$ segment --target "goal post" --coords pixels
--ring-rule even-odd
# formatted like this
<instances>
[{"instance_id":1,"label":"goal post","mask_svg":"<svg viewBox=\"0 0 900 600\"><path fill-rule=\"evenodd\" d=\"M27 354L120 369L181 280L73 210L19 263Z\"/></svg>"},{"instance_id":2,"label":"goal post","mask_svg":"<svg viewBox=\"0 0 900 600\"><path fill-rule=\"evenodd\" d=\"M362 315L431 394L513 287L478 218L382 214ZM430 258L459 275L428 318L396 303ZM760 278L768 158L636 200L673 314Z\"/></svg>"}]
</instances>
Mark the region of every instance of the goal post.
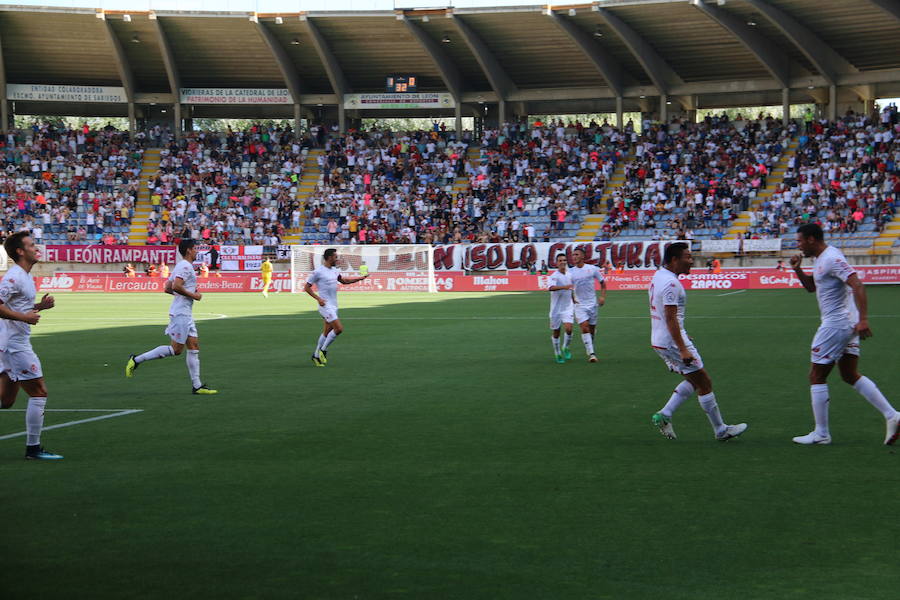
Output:
<instances>
[{"instance_id":1,"label":"goal post","mask_svg":"<svg viewBox=\"0 0 900 600\"><path fill-rule=\"evenodd\" d=\"M360 267L365 266L370 276L370 283L365 289L375 291L419 291L437 293L437 287L434 268L434 248L430 245L418 244L410 245L291 245L291 292L296 293L302 292L307 278L318 266L322 265L324 252L331 247L337 251L338 260L335 267L342 273L350 277L360 276Z\"/></svg>"}]
</instances>

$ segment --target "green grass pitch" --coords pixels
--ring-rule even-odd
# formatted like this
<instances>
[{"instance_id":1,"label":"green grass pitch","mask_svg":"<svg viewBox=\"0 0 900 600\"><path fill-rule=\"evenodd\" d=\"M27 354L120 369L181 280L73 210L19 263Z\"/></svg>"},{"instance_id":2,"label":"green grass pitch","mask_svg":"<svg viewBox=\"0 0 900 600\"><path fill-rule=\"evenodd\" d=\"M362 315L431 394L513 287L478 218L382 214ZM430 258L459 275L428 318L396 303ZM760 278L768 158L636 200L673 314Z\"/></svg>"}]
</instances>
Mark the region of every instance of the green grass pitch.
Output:
<instances>
[{"instance_id":1,"label":"green grass pitch","mask_svg":"<svg viewBox=\"0 0 900 600\"><path fill-rule=\"evenodd\" d=\"M587 364L577 335L569 364L554 363L546 320L548 294L341 294L341 318L347 330L330 349L328 368L314 368L308 359L321 326L312 301L306 296L209 294L196 305L204 380L221 392L213 397L192 396L183 356L143 364L131 381L122 376L127 356L163 343L168 296L58 294L56 309L45 314L33 337L50 390L48 409L140 409L144 412L47 431L42 442L67 457L56 463L25 462L22 438L0 440L2 598L395 598L525 599L530 598L803 599L892 598L900 591L897 512L900 466L895 450L883 446L883 418L834 374L831 378L833 447L797 447L789 439L812 429L807 379L809 343L819 320L814 297L798 290L738 293L688 292L688 328L705 360L726 420L751 424L743 438L719 444L694 399L675 416L678 441L664 440L648 421L678 382L649 347L649 320L645 292L611 292L597 329L598 365ZM900 287L868 287L874 338L863 343L862 369L896 404L900 404L897 340L900 335ZM23 413L0 412L0 436L24 430ZM49 412L46 425L104 414Z\"/></svg>"}]
</instances>

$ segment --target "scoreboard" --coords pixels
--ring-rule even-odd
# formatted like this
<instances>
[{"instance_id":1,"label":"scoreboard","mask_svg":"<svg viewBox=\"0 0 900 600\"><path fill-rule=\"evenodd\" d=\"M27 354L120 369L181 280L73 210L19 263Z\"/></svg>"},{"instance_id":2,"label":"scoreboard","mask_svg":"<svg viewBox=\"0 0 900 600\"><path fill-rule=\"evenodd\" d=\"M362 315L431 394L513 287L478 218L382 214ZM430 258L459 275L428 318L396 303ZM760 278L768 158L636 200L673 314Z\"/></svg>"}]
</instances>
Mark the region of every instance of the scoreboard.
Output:
<instances>
[{"instance_id":1,"label":"scoreboard","mask_svg":"<svg viewBox=\"0 0 900 600\"><path fill-rule=\"evenodd\" d=\"M417 93L417 77L412 75L398 75L396 76L388 76L386 79L386 89L387 93Z\"/></svg>"}]
</instances>

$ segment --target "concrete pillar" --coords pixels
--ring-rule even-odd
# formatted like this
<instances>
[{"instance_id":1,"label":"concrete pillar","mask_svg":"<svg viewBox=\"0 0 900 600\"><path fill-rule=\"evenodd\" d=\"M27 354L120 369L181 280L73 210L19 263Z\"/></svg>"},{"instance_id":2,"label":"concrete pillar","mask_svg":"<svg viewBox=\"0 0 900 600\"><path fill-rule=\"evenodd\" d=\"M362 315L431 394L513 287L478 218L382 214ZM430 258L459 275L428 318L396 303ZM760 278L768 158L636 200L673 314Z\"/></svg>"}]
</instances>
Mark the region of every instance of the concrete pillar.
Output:
<instances>
[{"instance_id":1,"label":"concrete pillar","mask_svg":"<svg viewBox=\"0 0 900 600\"><path fill-rule=\"evenodd\" d=\"M193 131L193 115L194 109L193 105L189 105L185 108L184 131L189 132Z\"/></svg>"},{"instance_id":2,"label":"concrete pillar","mask_svg":"<svg viewBox=\"0 0 900 600\"><path fill-rule=\"evenodd\" d=\"M173 114L174 126L173 130L176 140L180 140L182 135L182 105L177 102L173 106Z\"/></svg>"},{"instance_id":3,"label":"concrete pillar","mask_svg":"<svg viewBox=\"0 0 900 600\"><path fill-rule=\"evenodd\" d=\"M624 121L623 98L620 96L616 96L616 128L620 130L624 128Z\"/></svg>"},{"instance_id":4,"label":"concrete pillar","mask_svg":"<svg viewBox=\"0 0 900 600\"><path fill-rule=\"evenodd\" d=\"M134 102L129 102L128 105L129 134L134 135L136 128L136 108Z\"/></svg>"},{"instance_id":5,"label":"concrete pillar","mask_svg":"<svg viewBox=\"0 0 900 600\"><path fill-rule=\"evenodd\" d=\"M9 107L9 101L4 97L0 101L0 123L0 132L6 133L9 127L10 112Z\"/></svg>"},{"instance_id":6,"label":"concrete pillar","mask_svg":"<svg viewBox=\"0 0 900 600\"><path fill-rule=\"evenodd\" d=\"M667 106L668 98L666 94L660 95L659 110L659 119L662 124L666 124L668 120L668 113Z\"/></svg>"},{"instance_id":7,"label":"concrete pillar","mask_svg":"<svg viewBox=\"0 0 900 600\"><path fill-rule=\"evenodd\" d=\"M342 99L339 99L338 110L338 119L339 131L342 135L346 133L346 114L343 103Z\"/></svg>"},{"instance_id":8,"label":"concrete pillar","mask_svg":"<svg viewBox=\"0 0 900 600\"><path fill-rule=\"evenodd\" d=\"M294 137L296 139L300 139L301 118L302 112L302 106L298 103L294 103L294 117L293 121Z\"/></svg>"},{"instance_id":9,"label":"concrete pillar","mask_svg":"<svg viewBox=\"0 0 900 600\"><path fill-rule=\"evenodd\" d=\"M497 128L500 129L502 128L503 124L506 120L506 102L501 99L498 104L498 123Z\"/></svg>"},{"instance_id":10,"label":"concrete pillar","mask_svg":"<svg viewBox=\"0 0 900 600\"><path fill-rule=\"evenodd\" d=\"M460 99L456 99L455 104L454 114L455 120L455 125L456 139L461 141L462 137L462 108Z\"/></svg>"},{"instance_id":11,"label":"concrete pillar","mask_svg":"<svg viewBox=\"0 0 900 600\"><path fill-rule=\"evenodd\" d=\"M782 88L782 103L783 115L782 122L783 126L787 126L790 121L790 92L789 88Z\"/></svg>"},{"instance_id":12,"label":"concrete pillar","mask_svg":"<svg viewBox=\"0 0 900 600\"><path fill-rule=\"evenodd\" d=\"M829 86L828 118L831 122L837 120L838 111L837 100L837 93L835 84L834 85Z\"/></svg>"}]
</instances>

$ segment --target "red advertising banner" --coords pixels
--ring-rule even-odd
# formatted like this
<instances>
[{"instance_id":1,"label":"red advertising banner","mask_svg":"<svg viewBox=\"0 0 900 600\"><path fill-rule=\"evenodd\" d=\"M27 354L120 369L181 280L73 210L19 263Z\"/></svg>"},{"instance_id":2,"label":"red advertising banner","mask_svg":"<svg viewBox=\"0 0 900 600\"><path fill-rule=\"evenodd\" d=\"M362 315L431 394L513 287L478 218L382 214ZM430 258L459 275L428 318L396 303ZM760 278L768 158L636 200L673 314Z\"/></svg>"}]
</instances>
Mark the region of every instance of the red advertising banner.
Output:
<instances>
[{"instance_id":1,"label":"red advertising banner","mask_svg":"<svg viewBox=\"0 0 900 600\"><path fill-rule=\"evenodd\" d=\"M176 246L129 246L107 245L47 245L41 258L42 262L75 262L93 264L116 263L133 263L174 264L176 260Z\"/></svg>"},{"instance_id":2,"label":"red advertising banner","mask_svg":"<svg viewBox=\"0 0 900 600\"><path fill-rule=\"evenodd\" d=\"M715 274L699 269L680 277L687 290L727 290L800 288L801 284L791 271L756 268L733 268ZM58 273L52 276L34 277L38 293L72 291L87 292L163 292L164 279L143 276L128 278L121 274L105 273ZM467 275L461 271L436 272L436 284L438 292L533 291L546 289L548 276L517 273L488 273ZM360 283L340 287L341 292L370 292L377 291L428 292L428 277L420 273L374 273ZM260 292L264 286L259 273L226 273L198 279L198 290L202 292ZM651 269L637 269L606 275L608 290L646 290L655 271ZM900 284L900 265L854 266L864 284ZM275 272L270 291L290 292L290 274L285 272Z\"/></svg>"}]
</instances>

